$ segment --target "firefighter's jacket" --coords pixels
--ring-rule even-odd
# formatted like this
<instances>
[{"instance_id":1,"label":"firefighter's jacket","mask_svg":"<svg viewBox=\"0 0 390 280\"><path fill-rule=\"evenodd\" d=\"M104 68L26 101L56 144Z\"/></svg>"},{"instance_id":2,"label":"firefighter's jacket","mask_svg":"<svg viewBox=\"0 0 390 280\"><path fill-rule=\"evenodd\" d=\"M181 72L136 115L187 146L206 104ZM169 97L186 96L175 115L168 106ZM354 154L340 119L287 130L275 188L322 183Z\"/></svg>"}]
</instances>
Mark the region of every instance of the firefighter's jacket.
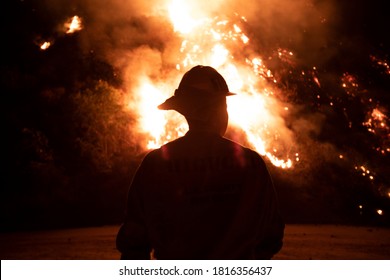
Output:
<instances>
[{"instance_id":1,"label":"firefighter's jacket","mask_svg":"<svg viewBox=\"0 0 390 280\"><path fill-rule=\"evenodd\" d=\"M204 132L194 132L190 130L186 135L159 148L148 153L137 170L129 190L125 220L117 234L117 247L121 254L121 259L149 259L152 251L155 259L185 259L271 259L282 247L284 224L279 212L275 190L271 178L264 161L258 153L216 134Z\"/></svg>"}]
</instances>

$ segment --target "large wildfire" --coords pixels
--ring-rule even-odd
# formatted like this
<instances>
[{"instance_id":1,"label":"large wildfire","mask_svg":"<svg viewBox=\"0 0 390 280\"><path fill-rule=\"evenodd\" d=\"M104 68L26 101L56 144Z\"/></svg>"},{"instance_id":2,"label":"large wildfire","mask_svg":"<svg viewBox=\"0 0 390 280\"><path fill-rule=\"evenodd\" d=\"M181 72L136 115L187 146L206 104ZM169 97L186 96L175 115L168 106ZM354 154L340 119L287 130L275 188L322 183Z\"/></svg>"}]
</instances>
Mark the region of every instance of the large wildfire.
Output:
<instances>
[{"instance_id":1,"label":"large wildfire","mask_svg":"<svg viewBox=\"0 0 390 280\"><path fill-rule=\"evenodd\" d=\"M179 1L172 1L168 7L169 17L177 34L182 40L180 47L177 51L176 76L176 80L192 67L199 64L204 65L209 65L217 69L225 78L232 92L236 92L238 96L228 97L228 109L231 127L237 131L241 131L245 139L241 138L237 141L245 142L260 153L265 156L276 166L283 168L289 168L293 166L293 161L299 161L299 156L293 145L293 136L285 126L282 116L284 111L288 111L289 107L281 102L275 97L277 89L274 85L277 81L273 77L272 73L263 62L263 58L258 55L246 55L245 50L250 43L250 39L243 31L241 25L246 23L246 18L235 15L233 19L215 18L193 18L189 9ZM140 77L140 85L137 92L139 96L136 100L137 104L130 103L130 107L138 109L140 119L139 128L151 136L145 139L147 148L155 148L184 134L187 128L183 118L176 113L158 112L157 105L172 94L177 84L171 84L167 92L166 88L161 88L147 77ZM280 55L286 55L284 51L280 51ZM289 51L286 56L294 56ZM238 137L238 133L234 134Z\"/></svg>"},{"instance_id":2,"label":"large wildfire","mask_svg":"<svg viewBox=\"0 0 390 280\"><path fill-rule=\"evenodd\" d=\"M184 134L187 129L184 119L178 113L157 111L156 106L172 94L182 74L190 68L198 64L210 65L217 69L226 79L231 91L238 93L236 97L228 97L228 109L230 120L230 137L239 142L249 146L267 158L274 166L282 168L292 168L300 163L300 147L295 138L294 132L287 127L286 119L293 104L284 95L283 86L267 66L267 59L253 50L252 39L245 32L245 26L250 24L245 17L236 13L229 17L195 17L191 8L182 1L172 0L168 6L168 15L176 34L181 40L180 46L176 50L176 69L167 80L175 82L162 85L143 75L139 80L139 88L135 91L140 95L130 103L130 108L136 108L139 115L139 129L148 135L144 140L147 148L155 148ZM389 120L384 109L378 101L371 97L362 96L362 90L357 82L358 78L346 73L340 79L340 85L346 94L346 98L358 100L366 109L366 120L361 124L371 133L376 135L379 140L373 150L385 156L390 152L389 139L390 135ZM339 98L322 96L321 83L317 75L317 70L315 66L311 69L305 69L300 72L301 78L315 87L313 91L317 100L328 99L328 107L339 107L348 115L346 104ZM367 178L373 185L377 184L383 196L389 196L390 192L382 183L376 180L376 172L369 169L365 163L355 162L341 151L334 156L341 161L351 160L351 164L358 174ZM294 53L287 49L278 48L275 52L276 58L283 62L286 67L294 68ZM389 73L388 63L372 56L372 61ZM382 216L383 210L377 209L377 214Z\"/></svg>"},{"instance_id":3,"label":"large wildfire","mask_svg":"<svg viewBox=\"0 0 390 280\"><path fill-rule=\"evenodd\" d=\"M300 81L312 91L306 98L312 108L325 107L329 110L340 110L347 120L349 129L359 126L365 129L373 138L372 153L383 158L390 155L390 121L386 107L359 84L359 76L345 72L338 79L339 94L336 96L322 88L323 82L317 73L322 70L314 65L304 68L297 67L295 51L280 47L263 55L257 47L253 32L249 34L247 27L252 25L246 17L237 13L212 15L204 14L190 5L192 1L164 0L165 6L160 8L158 13L168 21L172 30L169 49L163 54L150 49L139 47L139 52L132 50L128 61L124 58L118 59L125 73L125 83L129 85L126 91L126 108L137 115L137 130L144 150L156 148L185 134L188 128L184 118L174 111L160 111L156 106L172 95L183 74L195 65L209 65L215 68L224 76L231 91L238 94L228 98L229 126L227 137L252 148L265 157L276 167L293 170L304 161L306 165L310 165L307 154L310 143L303 143L307 134L316 134L318 130L313 120L291 120L291 115L302 109L302 103L296 102L292 92L300 90L288 88L288 76ZM377 172L370 167L370 161L352 155L338 148L328 149L336 161L348 162L351 170L364 177L374 186L383 197L390 198L390 188L385 180L376 180ZM83 29L83 18L73 15L63 25L63 34L69 35ZM385 59L372 55L371 62L383 75L390 76L389 64ZM364 108L364 118L359 124L352 120L353 108L350 104ZM54 39L39 42L40 50L46 50L54 43ZM156 77L156 71L149 71L144 68L157 68L162 77ZM301 136L297 131L300 126L304 128ZM280 70L275 74L275 60ZM169 57L166 63L162 62L164 55ZM378 208L377 215L383 215L383 211ZM321 23L326 22L326 18L322 18ZM359 210L364 207L358 203ZM269 63L273 63L274 67L269 67ZM138 71L132 71L140 65ZM145 59L142 63L135 61Z\"/></svg>"}]
</instances>

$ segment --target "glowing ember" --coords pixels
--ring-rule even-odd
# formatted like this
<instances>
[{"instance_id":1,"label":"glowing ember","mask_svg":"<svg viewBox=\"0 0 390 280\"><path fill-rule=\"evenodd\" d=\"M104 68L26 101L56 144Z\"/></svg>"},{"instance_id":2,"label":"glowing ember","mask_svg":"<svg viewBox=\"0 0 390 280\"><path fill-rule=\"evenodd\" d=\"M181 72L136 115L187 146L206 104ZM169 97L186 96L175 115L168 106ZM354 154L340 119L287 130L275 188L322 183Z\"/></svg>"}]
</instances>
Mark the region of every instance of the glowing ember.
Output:
<instances>
[{"instance_id":1,"label":"glowing ember","mask_svg":"<svg viewBox=\"0 0 390 280\"><path fill-rule=\"evenodd\" d=\"M378 215L383 215L383 210L379 209L376 210L378 211L376 211Z\"/></svg>"},{"instance_id":2,"label":"glowing ember","mask_svg":"<svg viewBox=\"0 0 390 280\"><path fill-rule=\"evenodd\" d=\"M45 42L40 45L40 49L43 50L47 50L51 45L51 43L47 41L48 42Z\"/></svg>"},{"instance_id":3,"label":"glowing ember","mask_svg":"<svg viewBox=\"0 0 390 280\"><path fill-rule=\"evenodd\" d=\"M372 175L370 170L369 170L364 166L359 166L361 167L355 166L355 169L358 170L360 169L361 171L361 175L363 176L367 176L370 180L374 180L374 176Z\"/></svg>"},{"instance_id":4,"label":"glowing ember","mask_svg":"<svg viewBox=\"0 0 390 280\"><path fill-rule=\"evenodd\" d=\"M384 129L389 130L388 119L388 117L377 108L376 108L374 109L373 109L367 121L363 123L366 126L370 132L375 133L377 129Z\"/></svg>"},{"instance_id":5,"label":"glowing ember","mask_svg":"<svg viewBox=\"0 0 390 280\"><path fill-rule=\"evenodd\" d=\"M347 94L352 96L355 97L359 86L357 82L357 81L356 77L350 74L346 73L345 72L342 78L342 86L346 91Z\"/></svg>"},{"instance_id":6,"label":"glowing ember","mask_svg":"<svg viewBox=\"0 0 390 280\"><path fill-rule=\"evenodd\" d=\"M380 146L374 148L382 154L387 154L390 150L390 121L389 117L385 114L383 110L379 108L375 108L367 114L366 120L363 124L367 129L370 132L376 135L380 140Z\"/></svg>"},{"instance_id":7,"label":"glowing ember","mask_svg":"<svg viewBox=\"0 0 390 280\"><path fill-rule=\"evenodd\" d=\"M382 68L383 70L384 68L384 73L388 74L389 76L390 74L390 64L385 60L383 60L377 57L373 56L371 56L371 60L378 65L378 67Z\"/></svg>"},{"instance_id":8,"label":"glowing ember","mask_svg":"<svg viewBox=\"0 0 390 280\"><path fill-rule=\"evenodd\" d=\"M64 24L64 26L66 29L66 33L69 34L73 33L82 29L82 23L81 18L77 16L73 16L69 21Z\"/></svg>"}]
</instances>

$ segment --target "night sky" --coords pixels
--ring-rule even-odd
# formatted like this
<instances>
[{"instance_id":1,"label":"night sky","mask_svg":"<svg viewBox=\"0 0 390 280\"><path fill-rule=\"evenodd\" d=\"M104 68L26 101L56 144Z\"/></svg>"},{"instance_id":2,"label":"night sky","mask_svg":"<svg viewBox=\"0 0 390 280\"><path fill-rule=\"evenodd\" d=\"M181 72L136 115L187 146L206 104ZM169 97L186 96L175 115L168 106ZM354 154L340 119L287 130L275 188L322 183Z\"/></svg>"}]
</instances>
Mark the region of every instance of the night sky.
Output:
<instances>
[{"instance_id":1,"label":"night sky","mask_svg":"<svg viewBox=\"0 0 390 280\"><path fill-rule=\"evenodd\" d=\"M98 225L118 223L122 220L126 194L134 171L147 151L138 140L142 136L134 129L138 116L123 107L124 96L132 96L132 84L137 73L146 73L153 79L162 79L176 67L170 51L178 39L169 20L157 11L168 1L17 0L8 0L2 17L1 86L5 141L3 163L6 176L2 176L0 225L2 230L31 229ZM277 80L282 100L293 108L285 120L286 126L294 135L294 145L300 152L300 162L291 170L283 170L269 164L280 199L281 209L287 223L332 223L390 225L390 23L388 19L389 10L383 0L353 1L320 0L278 1L265 0L245 4L235 1L216 1L211 7L198 0L197 9L211 15L234 17L235 12L246 17L245 32L250 35L253 51L267 58L265 62ZM76 15L82 19L82 29L69 35L63 24ZM290 50L295 54L292 61L276 55L277 50ZM139 49L154 53L150 57L140 56ZM40 48L45 41L52 42L47 51ZM310 75L303 76L302 71Z\"/></svg>"}]
</instances>

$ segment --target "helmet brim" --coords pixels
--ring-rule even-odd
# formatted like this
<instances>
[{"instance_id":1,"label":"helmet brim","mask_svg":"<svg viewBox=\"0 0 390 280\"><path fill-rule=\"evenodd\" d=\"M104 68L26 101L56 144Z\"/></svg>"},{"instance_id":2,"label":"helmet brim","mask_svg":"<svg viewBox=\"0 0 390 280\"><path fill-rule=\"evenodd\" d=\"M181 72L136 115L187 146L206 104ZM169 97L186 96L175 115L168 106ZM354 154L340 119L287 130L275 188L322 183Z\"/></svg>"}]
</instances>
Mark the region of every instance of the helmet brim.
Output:
<instances>
[{"instance_id":1,"label":"helmet brim","mask_svg":"<svg viewBox=\"0 0 390 280\"><path fill-rule=\"evenodd\" d=\"M183 107L183 103L187 103L193 101L189 96L181 95L174 95L172 96L164 101L164 102L157 106L158 109L163 110L176 110L180 112L181 107ZM228 92L227 92L222 95L224 97L232 96L236 95L236 93Z\"/></svg>"}]
</instances>

